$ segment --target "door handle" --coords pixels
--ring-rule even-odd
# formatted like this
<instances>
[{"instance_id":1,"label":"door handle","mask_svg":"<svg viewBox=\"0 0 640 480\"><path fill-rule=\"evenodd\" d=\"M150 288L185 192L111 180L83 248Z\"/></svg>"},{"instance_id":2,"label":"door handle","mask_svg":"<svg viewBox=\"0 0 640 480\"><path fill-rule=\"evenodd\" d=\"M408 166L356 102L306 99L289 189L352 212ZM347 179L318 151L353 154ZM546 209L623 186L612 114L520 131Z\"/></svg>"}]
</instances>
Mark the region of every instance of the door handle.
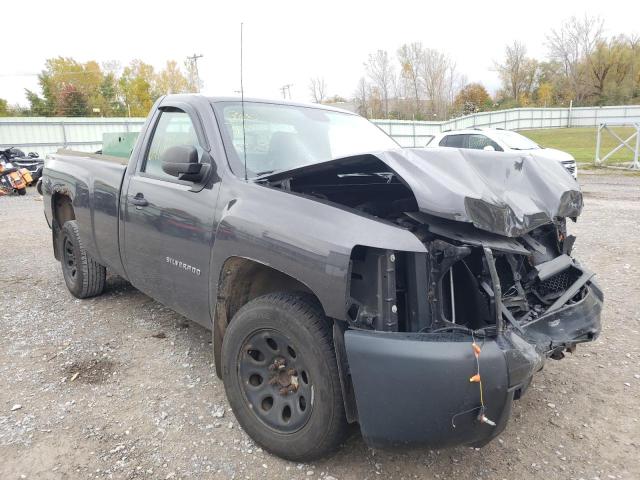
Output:
<instances>
[{"instance_id":1,"label":"door handle","mask_svg":"<svg viewBox=\"0 0 640 480\"><path fill-rule=\"evenodd\" d=\"M136 206L139 207L147 206L150 203L143 197L145 196L141 193L137 193L134 197L131 198L131 203Z\"/></svg>"}]
</instances>

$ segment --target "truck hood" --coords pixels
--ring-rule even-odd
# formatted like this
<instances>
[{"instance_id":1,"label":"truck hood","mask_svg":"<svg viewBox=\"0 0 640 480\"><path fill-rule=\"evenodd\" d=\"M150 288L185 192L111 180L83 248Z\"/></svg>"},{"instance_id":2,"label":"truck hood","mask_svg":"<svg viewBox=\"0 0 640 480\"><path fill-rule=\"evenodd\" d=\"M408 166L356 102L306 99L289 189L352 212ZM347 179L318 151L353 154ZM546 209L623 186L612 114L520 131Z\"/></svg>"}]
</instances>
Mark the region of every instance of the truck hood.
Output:
<instances>
[{"instance_id":1,"label":"truck hood","mask_svg":"<svg viewBox=\"0 0 640 480\"><path fill-rule=\"evenodd\" d=\"M347 176L388 176L390 183L393 177L407 186L413 194L419 211L451 220L471 223L480 229L508 237L520 236L558 217L576 218L581 213L583 201L579 186L561 164L523 153L492 152L457 149L399 149L357 155L314 164L259 177L257 181L283 185L296 192L295 183L309 184L315 178L323 184Z\"/></svg>"}]
</instances>

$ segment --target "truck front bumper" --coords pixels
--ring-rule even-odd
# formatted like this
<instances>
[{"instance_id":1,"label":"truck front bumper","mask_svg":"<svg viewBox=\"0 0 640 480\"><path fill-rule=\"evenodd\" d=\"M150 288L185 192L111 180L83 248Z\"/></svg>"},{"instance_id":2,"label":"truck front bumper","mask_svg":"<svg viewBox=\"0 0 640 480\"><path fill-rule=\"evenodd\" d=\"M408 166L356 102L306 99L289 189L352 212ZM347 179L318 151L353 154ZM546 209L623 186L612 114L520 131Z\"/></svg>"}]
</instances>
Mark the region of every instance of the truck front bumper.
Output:
<instances>
[{"instance_id":1,"label":"truck front bumper","mask_svg":"<svg viewBox=\"0 0 640 480\"><path fill-rule=\"evenodd\" d=\"M483 389L484 415L496 425L480 422L481 404L479 383L469 382L478 369L470 335L460 332L432 333L406 333L347 330L344 335L348 363L355 394L358 418L363 436L370 446L377 447L412 444L419 444L438 448L457 445L482 446L502 432L510 415L512 404L528 387L534 374L542 368L546 358L578 343L595 339L600 331L600 314L602 307L602 292L593 282L586 296L579 302L565 307L519 330L509 327L504 333L493 337L475 338L480 347L479 366Z\"/></svg>"}]
</instances>

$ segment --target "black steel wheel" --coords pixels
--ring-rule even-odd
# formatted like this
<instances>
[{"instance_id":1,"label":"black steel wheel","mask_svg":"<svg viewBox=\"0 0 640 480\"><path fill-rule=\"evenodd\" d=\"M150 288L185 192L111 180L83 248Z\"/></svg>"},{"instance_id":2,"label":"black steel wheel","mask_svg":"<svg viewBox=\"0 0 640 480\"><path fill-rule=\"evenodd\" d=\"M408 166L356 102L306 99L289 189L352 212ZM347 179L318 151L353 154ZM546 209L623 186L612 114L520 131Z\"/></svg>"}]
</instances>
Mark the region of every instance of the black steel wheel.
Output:
<instances>
[{"instance_id":1,"label":"black steel wheel","mask_svg":"<svg viewBox=\"0 0 640 480\"><path fill-rule=\"evenodd\" d=\"M335 449L345 437L347 428L330 323L324 316L316 300L306 294L274 293L254 299L241 308L234 316L224 335L222 350L222 371L226 393L237 420L248 434L264 448L281 457L296 461L309 461L323 456Z\"/></svg>"},{"instance_id":2,"label":"black steel wheel","mask_svg":"<svg viewBox=\"0 0 640 480\"><path fill-rule=\"evenodd\" d=\"M63 276L68 289L76 298L86 298L98 295L104 290L106 279L106 270L104 266L96 262L83 247L80 237L77 223L74 219L64 223L63 227L58 236L59 240L58 248L59 256L62 267Z\"/></svg>"},{"instance_id":3,"label":"black steel wheel","mask_svg":"<svg viewBox=\"0 0 640 480\"><path fill-rule=\"evenodd\" d=\"M242 381L244 397L255 414L265 425L279 432L292 433L303 427L310 418L313 407L313 384L298 348L285 334L273 329L255 331L247 340L239 352L238 365L238 374Z\"/></svg>"},{"instance_id":4,"label":"black steel wheel","mask_svg":"<svg viewBox=\"0 0 640 480\"><path fill-rule=\"evenodd\" d=\"M74 246L70 239L68 235L65 234L63 238L62 265L64 272L65 276L68 276L75 284L77 277L77 264L75 255Z\"/></svg>"}]
</instances>

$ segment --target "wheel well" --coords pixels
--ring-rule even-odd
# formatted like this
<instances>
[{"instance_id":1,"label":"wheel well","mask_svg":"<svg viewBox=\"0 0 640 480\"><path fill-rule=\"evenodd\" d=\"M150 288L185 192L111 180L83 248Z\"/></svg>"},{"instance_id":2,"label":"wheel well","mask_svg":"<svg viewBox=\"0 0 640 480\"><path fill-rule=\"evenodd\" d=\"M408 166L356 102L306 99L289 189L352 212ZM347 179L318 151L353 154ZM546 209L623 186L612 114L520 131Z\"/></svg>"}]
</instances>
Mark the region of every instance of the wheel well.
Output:
<instances>
[{"instance_id":1,"label":"wheel well","mask_svg":"<svg viewBox=\"0 0 640 480\"><path fill-rule=\"evenodd\" d=\"M57 245L58 245L57 239L62 227L66 221L75 220L75 213L71 198L67 195L63 193L55 193L52 197L52 230L54 255L57 260L60 259Z\"/></svg>"},{"instance_id":2,"label":"wheel well","mask_svg":"<svg viewBox=\"0 0 640 480\"><path fill-rule=\"evenodd\" d=\"M213 331L214 355L217 375L221 378L221 350L223 337L228 325L237 311L248 302L260 296L274 292L302 292L312 295L317 298L309 288L298 280L280 271L256 261L240 257L232 257L226 260L221 272L215 309Z\"/></svg>"}]
</instances>

